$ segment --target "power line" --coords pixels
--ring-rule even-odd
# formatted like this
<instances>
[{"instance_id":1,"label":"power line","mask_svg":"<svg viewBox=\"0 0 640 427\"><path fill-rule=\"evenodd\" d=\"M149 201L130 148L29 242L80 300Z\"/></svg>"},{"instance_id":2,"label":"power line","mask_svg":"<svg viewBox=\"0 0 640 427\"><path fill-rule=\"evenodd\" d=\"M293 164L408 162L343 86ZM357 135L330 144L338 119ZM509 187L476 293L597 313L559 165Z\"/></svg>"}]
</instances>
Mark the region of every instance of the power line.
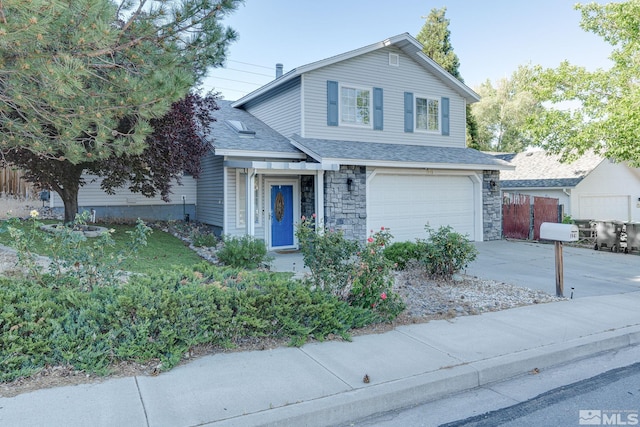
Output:
<instances>
[{"instance_id":1,"label":"power line","mask_svg":"<svg viewBox=\"0 0 640 427\"><path fill-rule=\"evenodd\" d=\"M220 80L224 80L241 83L254 85L257 86L261 86L264 84L244 81L226 78L215 76L210 77L215 80L219 79Z\"/></svg>"},{"instance_id":2,"label":"power line","mask_svg":"<svg viewBox=\"0 0 640 427\"><path fill-rule=\"evenodd\" d=\"M248 91L247 91L236 89L228 88L224 87L214 86L213 89L215 89L217 91L223 90L241 93L243 96L248 93L250 92Z\"/></svg>"},{"instance_id":3,"label":"power line","mask_svg":"<svg viewBox=\"0 0 640 427\"><path fill-rule=\"evenodd\" d=\"M262 68L268 69L270 70L275 68L273 67L272 67L245 62L234 60L230 60L229 58L228 62L233 62L245 65L247 65Z\"/></svg>"},{"instance_id":4,"label":"power line","mask_svg":"<svg viewBox=\"0 0 640 427\"><path fill-rule=\"evenodd\" d=\"M226 68L224 69L229 70L241 72L255 75L269 77L273 77L272 75L268 75L266 74L248 71L239 69L231 68ZM274 69L274 74L275 72L275 67Z\"/></svg>"}]
</instances>

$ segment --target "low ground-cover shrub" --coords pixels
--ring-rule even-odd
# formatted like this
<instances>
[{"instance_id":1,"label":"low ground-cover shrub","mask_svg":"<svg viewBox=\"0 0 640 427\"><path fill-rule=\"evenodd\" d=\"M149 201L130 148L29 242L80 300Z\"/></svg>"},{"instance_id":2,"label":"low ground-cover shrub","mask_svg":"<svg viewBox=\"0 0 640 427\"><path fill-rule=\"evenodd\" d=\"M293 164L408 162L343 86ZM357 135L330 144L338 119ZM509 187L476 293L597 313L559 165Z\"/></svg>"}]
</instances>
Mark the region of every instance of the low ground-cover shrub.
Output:
<instances>
[{"instance_id":1,"label":"low ground-cover shrub","mask_svg":"<svg viewBox=\"0 0 640 427\"><path fill-rule=\"evenodd\" d=\"M164 370L176 365L189 349L201 344L229 347L247 337L266 337L289 338L292 345L301 345L310 338L322 340L331 333L347 338L350 328L361 327L378 320L378 316L370 310L352 305L319 289L313 289L283 273L258 272L216 267L203 263L189 269L173 270L145 276L134 276L126 283L83 291L77 288L50 288L25 279L0 278L0 306L4 307L0 315L0 381L9 381L32 374L47 365L69 365L79 369L100 374L108 373L110 366L121 361L146 361L159 359Z\"/></svg>"}]
</instances>

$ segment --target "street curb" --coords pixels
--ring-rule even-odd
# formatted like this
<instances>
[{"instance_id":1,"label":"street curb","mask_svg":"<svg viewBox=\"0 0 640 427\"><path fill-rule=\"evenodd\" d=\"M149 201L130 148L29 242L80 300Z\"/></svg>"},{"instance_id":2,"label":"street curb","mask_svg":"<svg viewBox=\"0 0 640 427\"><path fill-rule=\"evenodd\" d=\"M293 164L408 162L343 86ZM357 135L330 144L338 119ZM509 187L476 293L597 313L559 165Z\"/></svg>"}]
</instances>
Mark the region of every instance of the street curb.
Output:
<instances>
[{"instance_id":1,"label":"street curb","mask_svg":"<svg viewBox=\"0 0 640 427\"><path fill-rule=\"evenodd\" d=\"M635 325L594 334L560 343L548 345L515 353L444 368L439 370L316 399L249 414L243 416L202 424L204 426L223 426L227 427L244 426L302 426L313 427L336 426L384 412L406 408L439 399L445 396L465 391L492 383L505 380L534 371L573 362L605 352L633 346L640 344L640 325Z\"/></svg>"}]
</instances>

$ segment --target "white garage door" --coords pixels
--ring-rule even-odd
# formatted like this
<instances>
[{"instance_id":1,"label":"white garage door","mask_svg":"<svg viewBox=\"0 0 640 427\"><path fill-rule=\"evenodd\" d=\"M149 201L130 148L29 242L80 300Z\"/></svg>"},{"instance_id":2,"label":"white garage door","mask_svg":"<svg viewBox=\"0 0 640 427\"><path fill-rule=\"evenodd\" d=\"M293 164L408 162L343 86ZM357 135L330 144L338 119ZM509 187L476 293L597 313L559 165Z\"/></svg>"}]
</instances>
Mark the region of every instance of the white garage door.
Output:
<instances>
[{"instance_id":1,"label":"white garage door","mask_svg":"<svg viewBox=\"0 0 640 427\"><path fill-rule=\"evenodd\" d=\"M579 219L606 220L613 220L630 221L630 197L626 195L615 195L607 196L599 195L597 196L580 196L579 203L580 210L579 215Z\"/></svg>"},{"instance_id":2,"label":"white garage door","mask_svg":"<svg viewBox=\"0 0 640 427\"><path fill-rule=\"evenodd\" d=\"M408 175L376 174L370 181L367 204L368 205L367 222L370 229L379 230L381 226L388 227L395 241L412 241L418 238L427 238L424 227L427 223L434 229L448 225L458 232L469 236L472 241L475 237L474 188L473 183L468 176Z\"/></svg>"}]
</instances>

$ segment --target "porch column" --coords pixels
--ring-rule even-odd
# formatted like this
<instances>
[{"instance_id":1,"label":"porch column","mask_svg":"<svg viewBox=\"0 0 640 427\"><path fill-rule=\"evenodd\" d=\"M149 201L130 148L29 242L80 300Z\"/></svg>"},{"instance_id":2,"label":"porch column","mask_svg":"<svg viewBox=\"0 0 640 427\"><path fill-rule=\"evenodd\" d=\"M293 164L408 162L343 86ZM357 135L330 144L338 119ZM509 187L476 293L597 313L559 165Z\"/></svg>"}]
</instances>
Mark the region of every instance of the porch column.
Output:
<instances>
[{"instance_id":1,"label":"porch column","mask_svg":"<svg viewBox=\"0 0 640 427\"><path fill-rule=\"evenodd\" d=\"M317 170L314 176L315 193L315 202L316 224L322 225L319 227L317 227L317 231L321 233L324 228L324 170Z\"/></svg>"},{"instance_id":2,"label":"porch column","mask_svg":"<svg viewBox=\"0 0 640 427\"><path fill-rule=\"evenodd\" d=\"M246 196L246 200L245 221L246 231L247 235L251 236L255 236L255 220L254 216L255 206L255 177L256 173L254 168L247 168L246 190L245 192Z\"/></svg>"}]
</instances>

